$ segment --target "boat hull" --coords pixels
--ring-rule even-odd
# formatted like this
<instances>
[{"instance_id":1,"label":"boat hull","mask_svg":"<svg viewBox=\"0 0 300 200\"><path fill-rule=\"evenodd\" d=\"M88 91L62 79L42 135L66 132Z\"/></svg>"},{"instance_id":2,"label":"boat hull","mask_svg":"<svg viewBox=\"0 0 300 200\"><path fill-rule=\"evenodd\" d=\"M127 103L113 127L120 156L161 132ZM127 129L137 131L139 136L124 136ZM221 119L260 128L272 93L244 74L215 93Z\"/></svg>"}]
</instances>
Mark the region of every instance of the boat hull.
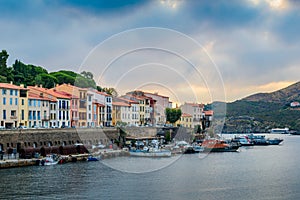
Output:
<instances>
[{"instance_id":1,"label":"boat hull","mask_svg":"<svg viewBox=\"0 0 300 200\"><path fill-rule=\"evenodd\" d=\"M237 152L239 148L204 148L203 152Z\"/></svg>"},{"instance_id":2,"label":"boat hull","mask_svg":"<svg viewBox=\"0 0 300 200\"><path fill-rule=\"evenodd\" d=\"M165 151L150 152L140 151L129 151L130 155L130 156L141 157L171 157L171 151L170 151L165 150Z\"/></svg>"}]
</instances>

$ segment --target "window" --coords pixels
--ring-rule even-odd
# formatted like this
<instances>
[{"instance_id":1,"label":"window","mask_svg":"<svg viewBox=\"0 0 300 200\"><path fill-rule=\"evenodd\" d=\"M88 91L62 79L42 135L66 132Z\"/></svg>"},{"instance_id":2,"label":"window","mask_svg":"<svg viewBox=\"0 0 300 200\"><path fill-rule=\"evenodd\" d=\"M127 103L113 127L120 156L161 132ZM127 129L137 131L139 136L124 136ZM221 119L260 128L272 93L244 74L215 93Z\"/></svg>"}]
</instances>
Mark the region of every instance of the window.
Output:
<instances>
[{"instance_id":1,"label":"window","mask_svg":"<svg viewBox=\"0 0 300 200\"><path fill-rule=\"evenodd\" d=\"M11 117L16 117L16 110L11 110Z\"/></svg>"},{"instance_id":2,"label":"window","mask_svg":"<svg viewBox=\"0 0 300 200\"><path fill-rule=\"evenodd\" d=\"M36 100L34 98L33 102L33 106L36 107Z\"/></svg>"},{"instance_id":3,"label":"window","mask_svg":"<svg viewBox=\"0 0 300 200\"><path fill-rule=\"evenodd\" d=\"M21 110L21 120L24 120L24 110Z\"/></svg>"},{"instance_id":4,"label":"window","mask_svg":"<svg viewBox=\"0 0 300 200\"><path fill-rule=\"evenodd\" d=\"M29 114L29 120L32 120L32 111L29 111L28 116Z\"/></svg>"},{"instance_id":5,"label":"window","mask_svg":"<svg viewBox=\"0 0 300 200\"><path fill-rule=\"evenodd\" d=\"M3 119L6 119L6 110L3 110Z\"/></svg>"},{"instance_id":6,"label":"window","mask_svg":"<svg viewBox=\"0 0 300 200\"><path fill-rule=\"evenodd\" d=\"M6 105L6 97L3 97L3 105Z\"/></svg>"},{"instance_id":7,"label":"window","mask_svg":"<svg viewBox=\"0 0 300 200\"><path fill-rule=\"evenodd\" d=\"M14 104L13 103L13 98L10 98L10 105Z\"/></svg>"},{"instance_id":8,"label":"window","mask_svg":"<svg viewBox=\"0 0 300 200\"><path fill-rule=\"evenodd\" d=\"M40 112L41 111L37 111L37 119L40 120L41 119Z\"/></svg>"},{"instance_id":9,"label":"window","mask_svg":"<svg viewBox=\"0 0 300 200\"><path fill-rule=\"evenodd\" d=\"M12 97L13 93L13 89L10 89L10 94Z\"/></svg>"},{"instance_id":10,"label":"window","mask_svg":"<svg viewBox=\"0 0 300 200\"><path fill-rule=\"evenodd\" d=\"M19 99L15 98L15 105L18 105L18 100Z\"/></svg>"},{"instance_id":11,"label":"window","mask_svg":"<svg viewBox=\"0 0 300 200\"><path fill-rule=\"evenodd\" d=\"M24 105L24 99L22 99L22 105Z\"/></svg>"},{"instance_id":12,"label":"window","mask_svg":"<svg viewBox=\"0 0 300 200\"><path fill-rule=\"evenodd\" d=\"M38 107L41 107L41 102L42 101L38 100Z\"/></svg>"},{"instance_id":13,"label":"window","mask_svg":"<svg viewBox=\"0 0 300 200\"><path fill-rule=\"evenodd\" d=\"M33 120L36 120L36 111L33 111Z\"/></svg>"},{"instance_id":14,"label":"window","mask_svg":"<svg viewBox=\"0 0 300 200\"><path fill-rule=\"evenodd\" d=\"M92 99L91 96L89 95L88 99L91 103Z\"/></svg>"},{"instance_id":15,"label":"window","mask_svg":"<svg viewBox=\"0 0 300 200\"><path fill-rule=\"evenodd\" d=\"M15 90L15 96L18 96L18 90Z\"/></svg>"},{"instance_id":16,"label":"window","mask_svg":"<svg viewBox=\"0 0 300 200\"><path fill-rule=\"evenodd\" d=\"M88 106L89 111L91 111L91 105Z\"/></svg>"},{"instance_id":17,"label":"window","mask_svg":"<svg viewBox=\"0 0 300 200\"><path fill-rule=\"evenodd\" d=\"M6 95L6 91L8 91L6 89L2 89L2 95Z\"/></svg>"}]
</instances>

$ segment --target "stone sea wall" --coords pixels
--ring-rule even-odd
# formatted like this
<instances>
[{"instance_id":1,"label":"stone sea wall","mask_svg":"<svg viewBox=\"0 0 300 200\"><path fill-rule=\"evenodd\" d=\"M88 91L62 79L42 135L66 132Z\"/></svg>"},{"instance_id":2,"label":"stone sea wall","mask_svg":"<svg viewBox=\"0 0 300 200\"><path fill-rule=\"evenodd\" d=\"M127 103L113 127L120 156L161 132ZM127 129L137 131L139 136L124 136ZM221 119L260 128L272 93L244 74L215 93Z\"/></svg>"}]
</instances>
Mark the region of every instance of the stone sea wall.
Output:
<instances>
[{"instance_id":1,"label":"stone sea wall","mask_svg":"<svg viewBox=\"0 0 300 200\"><path fill-rule=\"evenodd\" d=\"M71 145L77 143L83 143L89 145L97 144L101 143L105 145L109 144L112 139L117 139L119 136L119 130L113 128L109 128L105 129L97 128L94 129L89 129L29 129L7 130L0 130L0 146L1 150L5 150L8 148L15 148L19 149L29 147L33 147L38 148L48 146L56 146Z\"/></svg>"}]
</instances>

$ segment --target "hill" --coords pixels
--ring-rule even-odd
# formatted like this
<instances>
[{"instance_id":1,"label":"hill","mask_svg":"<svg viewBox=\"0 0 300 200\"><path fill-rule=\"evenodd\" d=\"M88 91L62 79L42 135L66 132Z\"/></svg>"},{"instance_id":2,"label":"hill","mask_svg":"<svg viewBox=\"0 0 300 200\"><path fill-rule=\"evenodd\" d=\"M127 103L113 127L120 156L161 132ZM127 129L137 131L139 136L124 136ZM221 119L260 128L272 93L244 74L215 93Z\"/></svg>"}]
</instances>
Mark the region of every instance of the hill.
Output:
<instances>
[{"instance_id":1,"label":"hill","mask_svg":"<svg viewBox=\"0 0 300 200\"><path fill-rule=\"evenodd\" d=\"M260 93L252 95L241 100L236 101L232 103L227 103L227 107L225 124L222 132L266 132L272 128L281 127L288 127L288 128L300 131L300 107L293 108L289 106L292 101L300 101L300 81L294 84L280 90L274 92L268 93Z\"/></svg>"},{"instance_id":2,"label":"hill","mask_svg":"<svg viewBox=\"0 0 300 200\"><path fill-rule=\"evenodd\" d=\"M260 93L249 96L241 100L248 101L259 101L277 103L284 104L289 103L292 101L300 101L300 82L298 82L296 83L291 85L285 88L274 92L268 93Z\"/></svg>"}]
</instances>

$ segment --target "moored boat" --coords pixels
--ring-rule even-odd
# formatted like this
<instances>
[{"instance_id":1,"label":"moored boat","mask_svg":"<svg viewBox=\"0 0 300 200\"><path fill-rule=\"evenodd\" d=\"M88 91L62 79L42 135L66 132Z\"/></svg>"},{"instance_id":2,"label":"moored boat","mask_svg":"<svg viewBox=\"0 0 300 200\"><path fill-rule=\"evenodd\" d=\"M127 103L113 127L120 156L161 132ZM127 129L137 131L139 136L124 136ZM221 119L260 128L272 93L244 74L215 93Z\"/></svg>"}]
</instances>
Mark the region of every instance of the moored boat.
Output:
<instances>
[{"instance_id":1,"label":"moored boat","mask_svg":"<svg viewBox=\"0 0 300 200\"><path fill-rule=\"evenodd\" d=\"M242 146L252 146L254 145L252 141L247 137L249 136L240 136L238 137L234 137L236 138L232 139L233 142L237 142L238 143Z\"/></svg>"},{"instance_id":2,"label":"moored boat","mask_svg":"<svg viewBox=\"0 0 300 200\"><path fill-rule=\"evenodd\" d=\"M55 154L49 154L48 156L47 154L45 158L41 160L40 164L43 166L55 165L58 164L59 160L58 156Z\"/></svg>"},{"instance_id":3,"label":"moored boat","mask_svg":"<svg viewBox=\"0 0 300 200\"><path fill-rule=\"evenodd\" d=\"M267 139L268 144L271 145L279 145L282 141L283 143L283 139L277 138L273 138L275 139Z\"/></svg>"},{"instance_id":4,"label":"moored boat","mask_svg":"<svg viewBox=\"0 0 300 200\"><path fill-rule=\"evenodd\" d=\"M234 152L238 151L238 150L240 146L238 144L234 143L229 143L223 140L215 139L207 139L203 141L201 146L203 147L203 151L206 152Z\"/></svg>"},{"instance_id":5,"label":"moored boat","mask_svg":"<svg viewBox=\"0 0 300 200\"><path fill-rule=\"evenodd\" d=\"M130 155L130 156L143 157L170 157L171 155L171 151L167 150L160 149L154 148L144 148L143 150L139 149L133 149L129 151Z\"/></svg>"},{"instance_id":6,"label":"moored boat","mask_svg":"<svg viewBox=\"0 0 300 200\"><path fill-rule=\"evenodd\" d=\"M251 134L248 136L251 142L255 145L269 145L269 143L265 137L265 135L257 135Z\"/></svg>"},{"instance_id":7,"label":"moored boat","mask_svg":"<svg viewBox=\"0 0 300 200\"><path fill-rule=\"evenodd\" d=\"M99 161L99 159L98 158L91 155L89 155L87 159L87 161Z\"/></svg>"}]
</instances>

